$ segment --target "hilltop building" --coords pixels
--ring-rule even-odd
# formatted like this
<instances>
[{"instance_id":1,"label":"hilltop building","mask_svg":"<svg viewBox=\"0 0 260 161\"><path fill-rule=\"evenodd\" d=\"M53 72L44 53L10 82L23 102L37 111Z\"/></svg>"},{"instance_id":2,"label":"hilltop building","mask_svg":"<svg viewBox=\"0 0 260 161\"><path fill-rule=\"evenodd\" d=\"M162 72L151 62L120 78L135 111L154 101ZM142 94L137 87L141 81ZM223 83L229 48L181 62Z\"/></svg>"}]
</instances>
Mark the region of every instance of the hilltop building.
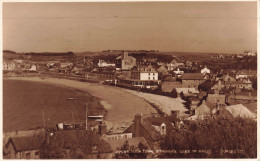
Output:
<instances>
[{"instance_id":1,"label":"hilltop building","mask_svg":"<svg viewBox=\"0 0 260 161\"><path fill-rule=\"evenodd\" d=\"M128 52L124 52L122 55L116 58L116 66L117 70L121 69L122 70L131 70L135 65L136 67L136 58L133 57L128 55Z\"/></svg>"}]
</instances>

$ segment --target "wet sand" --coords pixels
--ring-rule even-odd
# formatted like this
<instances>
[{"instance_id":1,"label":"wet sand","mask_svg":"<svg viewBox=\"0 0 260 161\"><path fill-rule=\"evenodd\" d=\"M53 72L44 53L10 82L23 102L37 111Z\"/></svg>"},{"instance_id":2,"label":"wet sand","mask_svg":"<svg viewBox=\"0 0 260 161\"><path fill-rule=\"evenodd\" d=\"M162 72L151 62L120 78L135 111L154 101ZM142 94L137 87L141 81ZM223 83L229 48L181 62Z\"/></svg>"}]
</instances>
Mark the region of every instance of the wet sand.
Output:
<instances>
[{"instance_id":1,"label":"wet sand","mask_svg":"<svg viewBox=\"0 0 260 161\"><path fill-rule=\"evenodd\" d=\"M101 99L101 104L108 110L105 120L105 122L108 127L109 128L115 124L119 124L123 126L130 124L134 118L136 113L142 113L146 117L152 116L152 113L156 113L155 109L141 98L130 93L121 88L119 88L93 83L82 82L73 80L62 79L56 78L44 78L44 79L37 77L12 77L7 79L22 80L40 82L45 83L56 84L54 85L64 86L81 90L89 93L92 95Z\"/></svg>"}]
</instances>

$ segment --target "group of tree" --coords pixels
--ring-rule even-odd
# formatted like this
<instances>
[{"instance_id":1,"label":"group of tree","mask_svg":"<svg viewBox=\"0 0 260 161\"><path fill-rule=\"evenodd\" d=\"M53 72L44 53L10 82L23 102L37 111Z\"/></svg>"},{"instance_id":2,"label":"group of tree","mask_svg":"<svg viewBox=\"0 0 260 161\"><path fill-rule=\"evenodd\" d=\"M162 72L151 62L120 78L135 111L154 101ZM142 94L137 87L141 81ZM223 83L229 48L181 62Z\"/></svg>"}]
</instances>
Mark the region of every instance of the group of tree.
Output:
<instances>
[{"instance_id":1,"label":"group of tree","mask_svg":"<svg viewBox=\"0 0 260 161\"><path fill-rule=\"evenodd\" d=\"M208 150L211 152L210 154L194 153L185 154L185 155L179 153L163 154L158 157L163 158L174 158L178 157L183 158L256 158L257 154L257 122L253 120L240 118L225 117L220 115L216 117L209 117L203 120L191 121L186 122L181 128L173 130L171 133L167 134L160 144L162 149L167 150L175 150L178 152L182 150L198 150ZM223 153L224 150L232 150L236 153Z\"/></svg>"}]
</instances>

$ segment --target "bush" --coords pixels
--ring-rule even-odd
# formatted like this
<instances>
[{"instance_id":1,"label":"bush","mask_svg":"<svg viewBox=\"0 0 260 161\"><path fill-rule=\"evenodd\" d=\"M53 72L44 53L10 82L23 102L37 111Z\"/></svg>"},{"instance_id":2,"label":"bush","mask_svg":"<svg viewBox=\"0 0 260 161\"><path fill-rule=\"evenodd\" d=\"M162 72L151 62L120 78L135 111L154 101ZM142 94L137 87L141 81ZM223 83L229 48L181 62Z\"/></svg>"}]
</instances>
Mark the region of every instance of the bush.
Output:
<instances>
[{"instance_id":1,"label":"bush","mask_svg":"<svg viewBox=\"0 0 260 161\"><path fill-rule=\"evenodd\" d=\"M163 139L160 144L162 149L167 150L171 150L173 149L178 151L181 150L197 150L206 149L211 151L211 154L204 156L199 156L205 158L205 157L214 158L256 158L257 154L257 123L253 120L238 118L228 118L221 116L216 117L210 117L203 120L191 121L184 124L182 128L174 130ZM226 154L221 152L221 149L236 150L242 150L244 154L237 154L239 153L231 154ZM193 157L197 157L202 154L193 155L195 154L188 154L190 155L179 156L185 158Z\"/></svg>"}]
</instances>

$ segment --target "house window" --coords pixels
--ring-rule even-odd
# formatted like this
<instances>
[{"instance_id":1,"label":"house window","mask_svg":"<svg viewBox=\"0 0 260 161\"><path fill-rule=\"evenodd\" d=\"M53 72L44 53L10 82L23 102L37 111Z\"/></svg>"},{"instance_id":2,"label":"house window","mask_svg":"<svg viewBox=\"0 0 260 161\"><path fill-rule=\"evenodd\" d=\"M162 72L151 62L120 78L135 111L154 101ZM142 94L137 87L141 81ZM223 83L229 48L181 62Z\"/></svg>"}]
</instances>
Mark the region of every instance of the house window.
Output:
<instances>
[{"instance_id":1,"label":"house window","mask_svg":"<svg viewBox=\"0 0 260 161\"><path fill-rule=\"evenodd\" d=\"M150 80L150 77L147 78Z\"/></svg>"},{"instance_id":2,"label":"house window","mask_svg":"<svg viewBox=\"0 0 260 161\"><path fill-rule=\"evenodd\" d=\"M39 157L37 156L39 156L39 152L35 152L35 156Z\"/></svg>"},{"instance_id":3,"label":"house window","mask_svg":"<svg viewBox=\"0 0 260 161\"><path fill-rule=\"evenodd\" d=\"M26 158L30 158L30 152L26 152L28 153L25 153Z\"/></svg>"}]
</instances>

